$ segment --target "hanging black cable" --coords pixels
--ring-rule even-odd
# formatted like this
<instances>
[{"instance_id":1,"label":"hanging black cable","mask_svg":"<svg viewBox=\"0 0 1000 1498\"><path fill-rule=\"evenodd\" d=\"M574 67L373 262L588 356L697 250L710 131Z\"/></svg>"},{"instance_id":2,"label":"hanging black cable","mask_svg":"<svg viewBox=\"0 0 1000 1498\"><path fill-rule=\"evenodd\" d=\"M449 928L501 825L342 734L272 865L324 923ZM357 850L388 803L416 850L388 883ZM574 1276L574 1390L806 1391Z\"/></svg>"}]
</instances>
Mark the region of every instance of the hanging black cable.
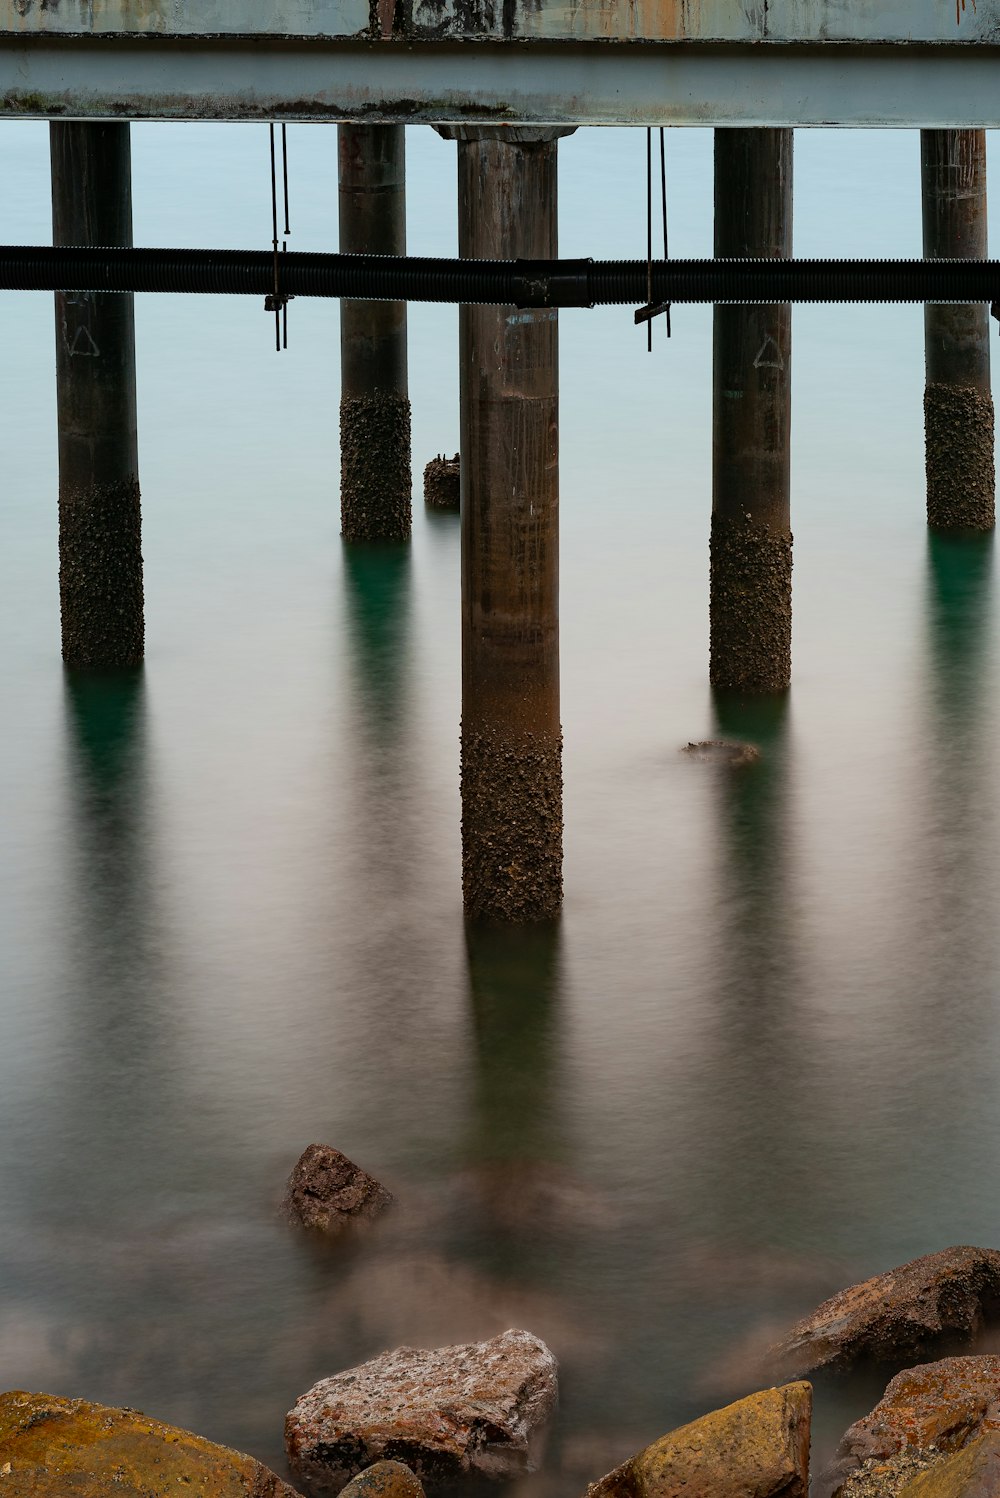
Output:
<instances>
[{"instance_id":1,"label":"hanging black cable","mask_svg":"<svg viewBox=\"0 0 1000 1498\"><path fill-rule=\"evenodd\" d=\"M662 125L659 129L661 196L663 251L663 257L665 261L669 258L668 237L666 172L665 145L665 131ZM671 338L671 308L668 301L664 306L667 337Z\"/></svg>"},{"instance_id":2,"label":"hanging black cable","mask_svg":"<svg viewBox=\"0 0 1000 1498\"><path fill-rule=\"evenodd\" d=\"M285 217L284 230L285 237L291 235L289 208L289 184L288 161L287 126L283 123L281 128L282 146L282 158L284 205L284 213Z\"/></svg>"},{"instance_id":3,"label":"hanging black cable","mask_svg":"<svg viewBox=\"0 0 1000 1498\"><path fill-rule=\"evenodd\" d=\"M282 145L282 166L284 209L284 235L290 237L289 188L287 127L284 122L281 127ZM288 342L288 304L291 298L286 295L282 301L283 348L287 350ZM287 237L282 247L283 253L287 253Z\"/></svg>"},{"instance_id":4,"label":"hanging black cable","mask_svg":"<svg viewBox=\"0 0 1000 1498\"><path fill-rule=\"evenodd\" d=\"M652 127L646 127L646 164L647 258L646 299L645 305L637 309L634 315L634 323L646 322L647 328L647 351L652 352L652 327L654 318L665 313L667 336L671 337L670 301L653 302L653 257L652 250L653 228L652 193ZM666 173L664 127L659 128L660 184L663 248L664 262L668 257Z\"/></svg>"},{"instance_id":5,"label":"hanging black cable","mask_svg":"<svg viewBox=\"0 0 1000 1498\"><path fill-rule=\"evenodd\" d=\"M275 319L275 329L276 351L281 352L281 300L278 246L278 222L275 139L275 128L273 123L269 125L272 226L273 276L272 292L265 302L265 310L273 311Z\"/></svg>"},{"instance_id":6,"label":"hanging black cable","mask_svg":"<svg viewBox=\"0 0 1000 1498\"><path fill-rule=\"evenodd\" d=\"M651 307L653 299L652 290L652 266L653 262L652 245L652 127L646 127L646 180L647 234L647 268L646 301L647 308ZM652 315L647 320L647 351L652 352Z\"/></svg>"},{"instance_id":7,"label":"hanging black cable","mask_svg":"<svg viewBox=\"0 0 1000 1498\"><path fill-rule=\"evenodd\" d=\"M273 312L275 319L275 347L278 352L287 348L287 323L289 295L282 285L281 268L285 262L287 242L282 243L279 257L278 204L276 157L275 127L272 122L269 127L270 147L273 277L271 290L265 298L265 311ZM290 236L287 133L287 126L282 124L281 130L284 219L284 234Z\"/></svg>"}]
</instances>

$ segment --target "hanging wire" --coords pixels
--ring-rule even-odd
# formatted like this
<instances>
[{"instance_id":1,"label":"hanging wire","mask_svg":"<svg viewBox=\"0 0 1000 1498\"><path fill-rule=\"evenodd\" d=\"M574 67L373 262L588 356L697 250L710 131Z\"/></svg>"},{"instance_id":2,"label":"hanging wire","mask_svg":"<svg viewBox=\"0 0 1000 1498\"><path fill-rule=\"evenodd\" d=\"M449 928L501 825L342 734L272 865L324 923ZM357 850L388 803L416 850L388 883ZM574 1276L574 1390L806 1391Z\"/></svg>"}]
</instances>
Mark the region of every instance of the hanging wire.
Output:
<instances>
[{"instance_id":1,"label":"hanging wire","mask_svg":"<svg viewBox=\"0 0 1000 1498\"><path fill-rule=\"evenodd\" d=\"M647 243L647 307L652 307L652 127L647 127L646 135ZM647 320L647 351L652 352L652 317Z\"/></svg>"},{"instance_id":2,"label":"hanging wire","mask_svg":"<svg viewBox=\"0 0 1000 1498\"><path fill-rule=\"evenodd\" d=\"M281 352L281 312L278 237L277 185L276 172L275 128L272 122L269 127L270 139L270 163L271 185L273 276L273 288L269 310L273 310L275 318L275 329L276 351Z\"/></svg>"},{"instance_id":3,"label":"hanging wire","mask_svg":"<svg viewBox=\"0 0 1000 1498\"><path fill-rule=\"evenodd\" d=\"M668 244L667 201L665 147L665 131L662 125L659 130L661 196L663 248L663 261L669 260ZM665 316L667 337L671 337L671 307L669 301L665 308Z\"/></svg>"},{"instance_id":4,"label":"hanging wire","mask_svg":"<svg viewBox=\"0 0 1000 1498\"><path fill-rule=\"evenodd\" d=\"M645 322L647 326L647 351L652 352L652 320L663 312L666 316L667 337L671 336L671 306L670 302L653 303L653 190L652 127L646 127L646 200L647 222L646 289L646 305L636 310L634 317L635 323ZM660 180L661 212L664 262L668 259L667 203L666 186L665 137L664 127L659 127Z\"/></svg>"},{"instance_id":5,"label":"hanging wire","mask_svg":"<svg viewBox=\"0 0 1000 1498\"><path fill-rule=\"evenodd\" d=\"M284 206L285 221L284 234L290 237L291 231L289 217L289 185L288 162L287 127L283 122L281 129Z\"/></svg>"},{"instance_id":6,"label":"hanging wire","mask_svg":"<svg viewBox=\"0 0 1000 1498\"><path fill-rule=\"evenodd\" d=\"M272 122L269 126L271 189L273 281L273 289L265 301L265 310L273 312L275 317L275 351L287 350L288 320L288 303L291 298L282 292L280 267L281 255L287 253L287 242L283 242L279 253L277 162L275 126ZM284 235L290 235L287 126L283 123L281 128L284 219Z\"/></svg>"},{"instance_id":7,"label":"hanging wire","mask_svg":"<svg viewBox=\"0 0 1000 1498\"><path fill-rule=\"evenodd\" d=\"M283 190L285 219L284 232L286 236L291 235L289 205L289 184L288 161L287 128L286 124L282 122L282 156ZM288 343L288 304L291 298L286 295L283 299L282 312L283 334L283 348L287 351ZM283 245L283 253L287 253L287 241Z\"/></svg>"}]
</instances>

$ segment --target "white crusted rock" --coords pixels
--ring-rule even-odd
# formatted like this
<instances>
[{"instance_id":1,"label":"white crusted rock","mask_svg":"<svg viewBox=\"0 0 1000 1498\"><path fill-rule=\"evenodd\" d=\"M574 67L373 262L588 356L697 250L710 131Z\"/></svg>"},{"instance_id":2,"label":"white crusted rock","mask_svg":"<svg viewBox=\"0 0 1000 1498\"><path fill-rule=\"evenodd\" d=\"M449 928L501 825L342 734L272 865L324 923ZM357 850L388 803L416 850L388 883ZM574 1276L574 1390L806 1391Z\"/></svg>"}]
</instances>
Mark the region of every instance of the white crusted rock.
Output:
<instances>
[{"instance_id":1,"label":"white crusted rock","mask_svg":"<svg viewBox=\"0 0 1000 1498\"><path fill-rule=\"evenodd\" d=\"M285 1419L286 1450L294 1478L312 1498L333 1498L358 1471L384 1458L404 1462L431 1488L468 1476L507 1479L534 1470L545 1425L557 1402L557 1365L553 1354L541 1340L524 1330L510 1330L488 1341L430 1350L400 1348L319 1382L301 1397Z\"/></svg>"}]
</instances>

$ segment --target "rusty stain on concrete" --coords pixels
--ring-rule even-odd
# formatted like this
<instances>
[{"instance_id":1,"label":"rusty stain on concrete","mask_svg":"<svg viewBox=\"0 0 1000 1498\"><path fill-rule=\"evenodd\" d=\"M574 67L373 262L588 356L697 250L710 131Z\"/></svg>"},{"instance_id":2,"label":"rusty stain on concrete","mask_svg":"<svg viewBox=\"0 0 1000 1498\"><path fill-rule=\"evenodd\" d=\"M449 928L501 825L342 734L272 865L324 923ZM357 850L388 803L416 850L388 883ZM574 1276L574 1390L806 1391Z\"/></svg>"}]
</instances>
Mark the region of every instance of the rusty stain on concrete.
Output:
<instances>
[{"instance_id":1,"label":"rusty stain on concrete","mask_svg":"<svg viewBox=\"0 0 1000 1498\"><path fill-rule=\"evenodd\" d=\"M996 45L1000 39L1000 0L955 0L955 12L936 3L916 10L911 0L885 0L876 8L867 0L665 0L418 0L398 8L394 0L374 0L379 25L369 33L374 39L402 33L414 40L448 37L541 40L807 44L829 42L926 44L964 42ZM197 7L177 0L12 0L0 20L0 34L40 38L68 37L233 38L336 40L364 34L368 29L368 0L257 0L253 7L234 7L225 0L199 0Z\"/></svg>"}]
</instances>

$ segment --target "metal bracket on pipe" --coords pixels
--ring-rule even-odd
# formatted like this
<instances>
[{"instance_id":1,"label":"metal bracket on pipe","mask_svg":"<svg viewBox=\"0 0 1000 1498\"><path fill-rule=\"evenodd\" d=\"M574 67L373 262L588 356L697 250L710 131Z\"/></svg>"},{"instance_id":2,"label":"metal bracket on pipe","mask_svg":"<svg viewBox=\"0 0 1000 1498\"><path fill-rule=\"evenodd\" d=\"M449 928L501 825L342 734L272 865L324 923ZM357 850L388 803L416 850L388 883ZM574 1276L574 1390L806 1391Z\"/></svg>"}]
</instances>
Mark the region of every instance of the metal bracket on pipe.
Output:
<instances>
[{"instance_id":1,"label":"metal bracket on pipe","mask_svg":"<svg viewBox=\"0 0 1000 1498\"><path fill-rule=\"evenodd\" d=\"M669 300L657 304L647 305L637 309L634 314L634 322L636 326L649 321L662 314L669 314L672 304Z\"/></svg>"},{"instance_id":2,"label":"metal bracket on pipe","mask_svg":"<svg viewBox=\"0 0 1000 1498\"><path fill-rule=\"evenodd\" d=\"M571 307L592 308L594 303L590 287L590 268L593 264L592 258L554 262L539 262L528 260L515 260L512 267L515 275L515 305L520 308L541 307Z\"/></svg>"}]
</instances>

